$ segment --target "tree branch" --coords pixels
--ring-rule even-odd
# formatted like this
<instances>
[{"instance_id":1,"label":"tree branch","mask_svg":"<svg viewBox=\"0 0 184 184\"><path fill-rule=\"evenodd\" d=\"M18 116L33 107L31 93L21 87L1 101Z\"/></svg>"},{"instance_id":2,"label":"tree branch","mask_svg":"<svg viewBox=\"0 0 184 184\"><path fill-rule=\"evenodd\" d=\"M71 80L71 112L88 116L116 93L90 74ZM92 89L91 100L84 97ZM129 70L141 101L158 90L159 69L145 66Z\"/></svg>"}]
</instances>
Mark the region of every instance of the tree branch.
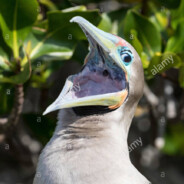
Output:
<instances>
[{"instance_id":1,"label":"tree branch","mask_svg":"<svg viewBox=\"0 0 184 184\"><path fill-rule=\"evenodd\" d=\"M144 94L147 100L152 107L154 107L158 105L159 103L159 99L150 89L146 83L145 81L144 86Z\"/></svg>"},{"instance_id":2,"label":"tree branch","mask_svg":"<svg viewBox=\"0 0 184 184\"><path fill-rule=\"evenodd\" d=\"M22 84L19 84L15 86L15 87L14 104L11 112L8 118L1 118L0 121L0 134L5 134L6 136L10 135L13 129L14 129L18 122L22 111L24 99L24 95L23 86Z\"/></svg>"}]
</instances>

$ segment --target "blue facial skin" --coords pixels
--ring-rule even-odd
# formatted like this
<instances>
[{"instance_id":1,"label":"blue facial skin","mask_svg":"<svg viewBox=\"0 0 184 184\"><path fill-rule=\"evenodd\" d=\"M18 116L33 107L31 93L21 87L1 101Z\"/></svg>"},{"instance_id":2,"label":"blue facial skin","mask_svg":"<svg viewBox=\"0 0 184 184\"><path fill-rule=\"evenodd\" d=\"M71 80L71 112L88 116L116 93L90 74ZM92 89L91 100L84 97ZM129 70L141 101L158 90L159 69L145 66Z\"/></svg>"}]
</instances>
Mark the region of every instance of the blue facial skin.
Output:
<instances>
[{"instance_id":1,"label":"blue facial skin","mask_svg":"<svg viewBox=\"0 0 184 184\"><path fill-rule=\"evenodd\" d=\"M88 67L91 72L96 72L100 74L103 74L104 70L106 70L108 71L108 75L105 77L108 77L112 79L113 80L121 81L122 83L122 89L126 88L126 79L124 71L116 64L113 62L110 56L104 53L99 53L99 50L95 48L88 58L88 62L86 63L86 67Z\"/></svg>"},{"instance_id":2,"label":"blue facial skin","mask_svg":"<svg viewBox=\"0 0 184 184\"><path fill-rule=\"evenodd\" d=\"M127 66L128 66L132 63L133 59L134 58L132 53L129 48L124 46L124 47L119 46L117 49L118 55L119 53L120 58L126 67Z\"/></svg>"},{"instance_id":3,"label":"blue facial skin","mask_svg":"<svg viewBox=\"0 0 184 184\"><path fill-rule=\"evenodd\" d=\"M90 70L91 71L96 71L101 73L105 69L107 69L110 73L109 77L113 78L111 79L120 80L125 79L125 75L121 68L111 61L111 60L110 56L102 54L100 55L98 51L99 50L95 50L92 55L90 55L89 59L88 57L88 61L86 65Z\"/></svg>"}]
</instances>

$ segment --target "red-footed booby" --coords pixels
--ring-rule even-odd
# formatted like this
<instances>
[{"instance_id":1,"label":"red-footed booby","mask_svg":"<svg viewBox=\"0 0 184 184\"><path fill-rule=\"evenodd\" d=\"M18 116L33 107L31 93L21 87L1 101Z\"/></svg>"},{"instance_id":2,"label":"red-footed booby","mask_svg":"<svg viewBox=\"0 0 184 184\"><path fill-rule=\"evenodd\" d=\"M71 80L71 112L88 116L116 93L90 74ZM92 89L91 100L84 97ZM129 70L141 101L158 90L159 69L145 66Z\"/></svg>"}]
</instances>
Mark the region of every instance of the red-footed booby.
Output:
<instances>
[{"instance_id":1,"label":"red-footed booby","mask_svg":"<svg viewBox=\"0 0 184 184\"><path fill-rule=\"evenodd\" d=\"M78 74L69 76L61 93L54 103L49 106L43 114L59 109L58 120L57 126L52 138L43 150L40 156L36 174L34 180L34 184L148 184L150 183L132 164L130 160L127 142L127 138L129 129L137 104L143 93L144 78L142 64L139 56L133 47L123 39L119 37L103 31L99 29L80 16L76 16L71 21L79 24L88 39L90 47L90 51L85 60L83 68Z\"/></svg>"}]
</instances>

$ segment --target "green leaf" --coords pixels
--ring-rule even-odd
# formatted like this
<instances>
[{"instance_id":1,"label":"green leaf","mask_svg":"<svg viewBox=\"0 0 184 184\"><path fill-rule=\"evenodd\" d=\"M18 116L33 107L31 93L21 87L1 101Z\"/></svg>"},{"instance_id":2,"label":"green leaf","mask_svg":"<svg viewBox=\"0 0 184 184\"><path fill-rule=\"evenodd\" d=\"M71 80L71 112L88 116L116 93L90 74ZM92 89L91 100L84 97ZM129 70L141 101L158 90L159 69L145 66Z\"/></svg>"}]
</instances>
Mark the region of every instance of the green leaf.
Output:
<instances>
[{"instance_id":1,"label":"green leaf","mask_svg":"<svg viewBox=\"0 0 184 184\"><path fill-rule=\"evenodd\" d=\"M143 48L140 42L137 37L137 33L136 30L132 29L130 32L132 37L131 36L130 42L135 49L138 53L140 56L143 51Z\"/></svg>"},{"instance_id":2,"label":"green leaf","mask_svg":"<svg viewBox=\"0 0 184 184\"><path fill-rule=\"evenodd\" d=\"M25 44L26 46L29 42L30 40L32 49L31 48L30 56L31 60L33 60L37 58L42 57L42 58L40 59L49 61L50 59L54 60L54 59L58 60L58 59L62 60L65 59L69 59L72 55L72 53L74 49L74 44L73 40L68 40L69 35L63 32L63 33L61 36L59 32L57 32L49 37L49 34L48 34L44 32L39 32L38 34L38 31L32 30L32 31L27 38L25 42ZM22 64L24 65L27 61L27 58L25 57Z\"/></svg>"},{"instance_id":3,"label":"green leaf","mask_svg":"<svg viewBox=\"0 0 184 184\"><path fill-rule=\"evenodd\" d=\"M169 23L169 18L170 12L168 10L164 10L164 11L159 12L161 11L154 12L156 13L154 15L150 17L150 21L152 21L155 25L159 31L165 31Z\"/></svg>"},{"instance_id":4,"label":"green leaf","mask_svg":"<svg viewBox=\"0 0 184 184\"><path fill-rule=\"evenodd\" d=\"M60 30L64 28L64 27L71 26L70 20L75 16L81 16L83 17L93 24L97 25L100 21L101 19L98 10L86 10L84 6L78 6L80 7L70 8L65 10L59 11L48 12L47 17L48 15L48 31L50 34L54 34L54 32Z\"/></svg>"},{"instance_id":5,"label":"green leaf","mask_svg":"<svg viewBox=\"0 0 184 184\"><path fill-rule=\"evenodd\" d=\"M159 32L153 23L147 18L141 15L134 11L130 10L127 14L125 18L124 27L124 34L128 42L129 41L131 40L131 31L132 29L136 30L138 34L138 38L141 43L143 47L143 51L150 57L152 57L153 56L155 52L160 52L161 50L161 37Z\"/></svg>"},{"instance_id":6,"label":"green leaf","mask_svg":"<svg viewBox=\"0 0 184 184\"><path fill-rule=\"evenodd\" d=\"M143 66L144 69L148 68L148 67L150 63L150 62L146 53L142 52L141 51L141 55L140 55Z\"/></svg>"},{"instance_id":7,"label":"green leaf","mask_svg":"<svg viewBox=\"0 0 184 184\"><path fill-rule=\"evenodd\" d=\"M93 24L97 25L101 19L97 10L87 11L85 7L84 6L80 6L80 7L71 8L66 10L49 12L48 15L48 30L44 30L39 28L37 29L33 29L33 30L29 35L25 42L25 46L30 41L31 41L32 49L30 55L30 59L35 59L39 57L44 56L44 60L49 60L52 58L61 60L64 59L68 59L72 56L75 46L76 45L78 40L85 39L86 39L84 34L77 24L71 23L68 21L75 16L81 16L87 19L93 23ZM25 57L23 61L23 65L27 62L26 57Z\"/></svg>"},{"instance_id":8,"label":"green leaf","mask_svg":"<svg viewBox=\"0 0 184 184\"><path fill-rule=\"evenodd\" d=\"M166 130L165 141L165 145L163 149L164 152L170 155L176 155L174 154L180 155L184 155L184 135L183 137L184 126L182 122L180 122L178 123L170 124L167 131Z\"/></svg>"},{"instance_id":9,"label":"green leaf","mask_svg":"<svg viewBox=\"0 0 184 184\"><path fill-rule=\"evenodd\" d=\"M178 24L182 24L180 23L184 22L184 1L182 0L180 1L180 5L178 9L171 11L171 23L172 27L176 29Z\"/></svg>"},{"instance_id":10,"label":"green leaf","mask_svg":"<svg viewBox=\"0 0 184 184\"><path fill-rule=\"evenodd\" d=\"M4 53L6 53L6 54L9 59L12 55L12 50L11 50L9 46L8 48L8 46L4 40L5 39L7 39L6 35L4 38L3 35L1 28L0 26L0 46Z\"/></svg>"},{"instance_id":11,"label":"green leaf","mask_svg":"<svg viewBox=\"0 0 184 184\"><path fill-rule=\"evenodd\" d=\"M23 71L22 71L16 75L8 77L3 77L5 76L0 75L0 83L7 83L18 84L22 84L26 82L30 77L31 73L31 66L30 62L26 62L28 63L24 66Z\"/></svg>"},{"instance_id":12,"label":"green leaf","mask_svg":"<svg viewBox=\"0 0 184 184\"><path fill-rule=\"evenodd\" d=\"M89 52L88 47L88 42L83 40L79 42L78 43L76 46L75 50L71 59L72 60L76 61L80 63L82 66L84 63L84 59L88 53Z\"/></svg>"},{"instance_id":13,"label":"green leaf","mask_svg":"<svg viewBox=\"0 0 184 184\"><path fill-rule=\"evenodd\" d=\"M19 48L28 34L30 30L32 25L35 21L37 17L38 4L36 0L31 0L27 1L23 0L10 0L6 1L4 0L0 0L0 22L1 28L3 32L3 36L5 39L5 41L10 48L12 48L14 55L15 59L19 57Z\"/></svg>"},{"instance_id":14,"label":"green leaf","mask_svg":"<svg viewBox=\"0 0 184 184\"><path fill-rule=\"evenodd\" d=\"M102 15L102 19L99 24L98 27L98 28L103 30L107 32L111 32L112 26L111 20L110 19L107 14L103 13Z\"/></svg>"},{"instance_id":15,"label":"green leaf","mask_svg":"<svg viewBox=\"0 0 184 184\"><path fill-rule=\"evenodd\" d=\"M114 34L118 35L123 38L124 37L123 33L124 25L124 21L123 21L126 14L128 10L129 9L124 7L117 10L113 11L112 11L107 14L110 19L111 19L112 25L112 31L110 31Z\"/></svg>"},{"instance_id":16,"label":"green leaf","mask_svg":"<svg viewBox=\"0 0 184 184\"><path fill-rule=\"evenodd\" d=\"M179 83L182 88L184 88L184 66L181 66L179 70Z\"/></svg>"},{"instance_id":17,"label":"green leaf","mask_svg":"<svg viewBox=\"0 0 184 184\"><path fill-rule=\"evenodd\" d=\"M172 9L177 8L182 0L160 0L158 1L162 4L161 5L170 9Z\"/></svg>"},{"instance_id":18,"label":"green leaf","mask_svg":"<svg viewBox=\"0 0 184 184\"><path fill-rule=\"evenodd\" d=\"M9 69L9 65L7 64L9 64L8 60L8 56L7 55L1 47L0 50L0 69L7 70Z\"/></svg>"},{"instance_id":19,"label":"green leaf","mask_svg":"<svg viewBox=\"0 0 184 184\"><path fill-rule=\"evenodd\" d=\"M49 62L45 62L41 60L37 60L32 62L32 72L30 80L30 84L33 88L37 88L44 89L48 88L55 82L53 81L47 80L49 76L64 65L65 61L60 61Z\"/></svg>"},{"instance_id":20,"label":"green leaf","mask_svg":"<svg viewBox=\"0 0 184 184\"><path fill-rule=\"evenodd\" d=\"M166 53L162 54L160 53L156 53L153 57L150 62L150 64L147 70L146 69L146 74L147 78L151 78L157 74L160 73L164 72L169 69L173 67L178 68L182 65L182 62L180 57L174 53Z\"/></svg>"},{"instance_id":21,"label":"green leaf","mask_svg":"<svg viewBox=\"0 0 184 184\"><path fill-rule=\"evenodd\" d=\"M50 0L40 0L39 2L44 5L50 10L57 10L57 8L55 4Z\"/></svg>"},{"instance_id":22,"label":"green leaf","mask_svg":"<svg viewBox=\"0 0 184 184\"><path fill-rule=\"evenodd\" d=\"M129 7L122 7L124 8L120 8L120 9L108 12L108 18L109 16L112 22L114 21L118 21L119 23L122 22L122 21L124 18L127 12L128 8Z\"/></svg>"},{"instance_id":23,"label":"green leaf","mask_svg":"<svg viewBox=\"0 0 184 184\"><path fill-rule=\"evenodd\" d=\"M171 37L168 41L166 47L165 52L174 52L178 53L184 50L184 21L179 24L178 25L177 29L174 35L174 36Z\"/></svg>"}]
</instances>

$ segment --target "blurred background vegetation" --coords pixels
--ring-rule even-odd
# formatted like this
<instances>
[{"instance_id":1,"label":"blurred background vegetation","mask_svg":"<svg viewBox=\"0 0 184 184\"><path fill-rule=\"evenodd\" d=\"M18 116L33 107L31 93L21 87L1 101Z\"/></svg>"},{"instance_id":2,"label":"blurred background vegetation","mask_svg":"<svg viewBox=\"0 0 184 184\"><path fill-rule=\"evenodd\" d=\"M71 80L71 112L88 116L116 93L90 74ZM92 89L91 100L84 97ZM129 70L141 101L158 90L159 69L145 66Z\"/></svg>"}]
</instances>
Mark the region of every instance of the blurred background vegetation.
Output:
<instances>
[{"instance_id":1,"label":"blurred background vegetation","mask_svg":"<svg viewBox=\"0 0 184 184\"><path fill-rule=\"evenodd\" d=\"M133 163L152 183L167 184L183 184L184 178L184 61L184 0L109 0L105 1L89 0L7 0L0 0L0 182L7 184L24 183L22 184L32 183L39 154L44 145L48 142L56 125L57 111L42 117L42 113L50 103L54 101L60 92L67 76L79 71L81 66L88 51L88 43L80 28L75 24L68 23L70 19L77 15L82 16L103 30L121 36L133 45L141 57L145 74L145 84L144 95L140 102L136 112L136 116L130 130L129 139L129 145L140 136L143 142L143 147L138 147L129 154ZM168 57L172 57L174 61L153 74L152 69Z\"/></svg>"}]
</instances>

